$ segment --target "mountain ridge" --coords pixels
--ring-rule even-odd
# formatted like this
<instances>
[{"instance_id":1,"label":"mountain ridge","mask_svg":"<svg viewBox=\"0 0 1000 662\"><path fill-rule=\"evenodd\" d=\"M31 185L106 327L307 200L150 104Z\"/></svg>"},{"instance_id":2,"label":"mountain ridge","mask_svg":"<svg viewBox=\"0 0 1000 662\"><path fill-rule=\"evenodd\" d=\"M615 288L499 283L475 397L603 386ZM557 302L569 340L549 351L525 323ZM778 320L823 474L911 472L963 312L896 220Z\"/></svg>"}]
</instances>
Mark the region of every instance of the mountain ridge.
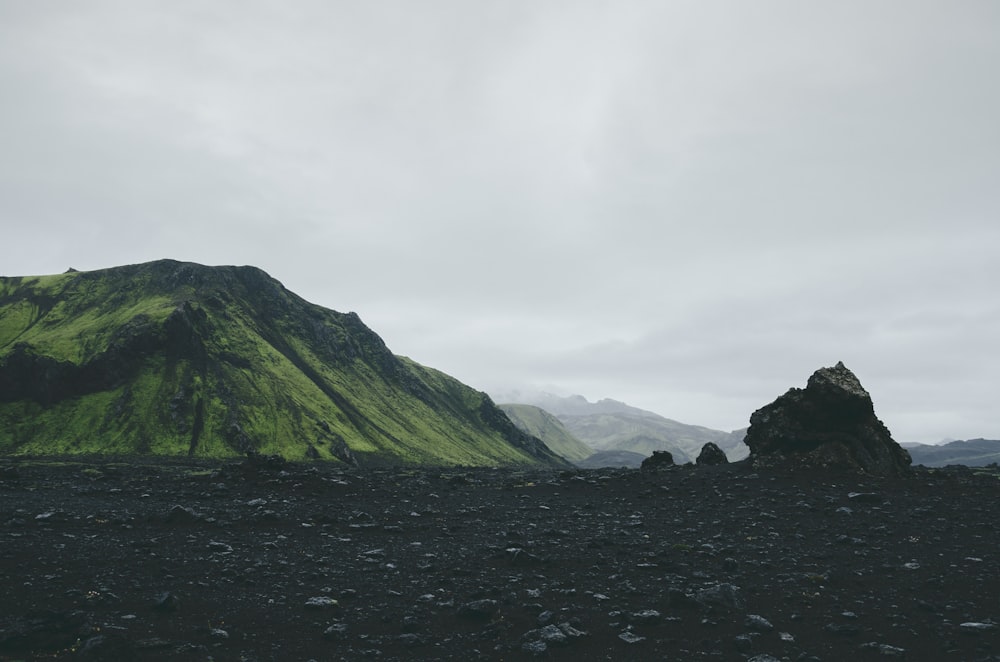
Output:
<instances>
[{"instance_id":1,"label":"mountain ridge","mask_svg":"<svg viewBox=\"0 0 1000 662\"><path fill-rule=\"evenodd\" d=\"M556 416L537 406L522 404L499 404L500 409L504 411L514 424L523 431L536 437L543 441L549 449L579 466L579 462L584 460L593 455L594 451L570 433Z\"/></svg>"},{"instance_id":2,"label":"mountain ridge","mask_svg":"<svg viewBox=\"0 0 1000 662\"><path fill-rule=\"evenodd\" d=\"M591 403L582 394L565 397L546 393L524 393L516 391L497 395L509 402L512 397L520 403L536 406L556 416L569 432L595 451L625 451L649 457L656 450L670 452L678 463L693 463L702 447L709 442L715 443L726 453L729 460L734 461L746 458L750 450L741 442L746 429L727 432L696 425L687 424L608 398Z\"/></svg>"},{"instance_id":3,"label":"mountain ridge","mask_svg":"<svg viewBox=\"0 0 1000 662\"><path fill-rule=\"evenodd\" d=\"M438 371L392 353L356 313L340 313L306 302L257 267L210 267L188 262L162 261L52 276L0 277L0 453L57 453L112 452L224 457L246 453L274 453L294 459L485 465L501 464L566 466L538 440L520 432L487 396Z\"/></svg>"},{"instance_id":4,"label":"mountain ridge","mask_svg":"<svg viewBox=\"0 0 1000 662\"><path fill-rule=\"evenodd\" d=\"M1000 440L992 440L980 438L965 440L954 440L944 444L932 445L912 443L901 444L910 454L914 465L920 464L929 467L942 467L950 465L963 465L977 467L1000 462Z\"/></svg>"}]
</instances>

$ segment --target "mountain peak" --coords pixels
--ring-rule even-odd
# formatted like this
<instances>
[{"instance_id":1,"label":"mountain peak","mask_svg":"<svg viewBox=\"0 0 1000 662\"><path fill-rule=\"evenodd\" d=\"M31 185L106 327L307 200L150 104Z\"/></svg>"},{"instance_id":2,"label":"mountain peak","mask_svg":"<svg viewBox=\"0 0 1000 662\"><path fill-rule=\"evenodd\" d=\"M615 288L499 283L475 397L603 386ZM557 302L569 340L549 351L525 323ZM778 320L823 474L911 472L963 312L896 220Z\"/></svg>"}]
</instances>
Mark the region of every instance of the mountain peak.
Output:
<instances>
[{"instance_id":1,"label":"mountain peak","mask_svg":"<svg viewBox=\"0 0 1000 662\"><path fill-rule=\"evenodd\" d=\"M251 452L282 455L291 459L314 458L420 464L503 465L564 464L537 440L518 431L485 394L474 390L448 376L392 354L379 336L354 313L340 313L306 302L261 269L250 266L213 267L168 259L59 276L0 278L0 453L133 453L221 457Z\"/></svg>"}]
</instances>

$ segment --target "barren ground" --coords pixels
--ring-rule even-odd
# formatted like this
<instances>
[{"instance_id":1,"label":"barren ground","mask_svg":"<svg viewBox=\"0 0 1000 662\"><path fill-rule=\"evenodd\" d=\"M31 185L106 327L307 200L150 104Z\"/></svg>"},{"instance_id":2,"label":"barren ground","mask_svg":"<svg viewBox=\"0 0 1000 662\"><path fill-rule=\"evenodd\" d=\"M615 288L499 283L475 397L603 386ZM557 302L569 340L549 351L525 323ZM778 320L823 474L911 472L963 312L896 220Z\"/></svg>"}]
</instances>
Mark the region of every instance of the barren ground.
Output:
<instances>
[{"instance_id":1,"label":"barren ground","mask_svg":"<svg viewBox=\"0 0 1000 662\"><path fill-rule=\"evenodd\" d=\"M4 460L0 467L0 660L43 659L172 660L502 659L851 660L1000 660L1000 480L995 472L919 470L903 481L830 474L789 475L754 473L744 463L718 467L681 467L653 474L632 470L549 472L489 470L347 470L331 466L256 462L201 464L107 461Z\"/></svg>"}]
</instances>

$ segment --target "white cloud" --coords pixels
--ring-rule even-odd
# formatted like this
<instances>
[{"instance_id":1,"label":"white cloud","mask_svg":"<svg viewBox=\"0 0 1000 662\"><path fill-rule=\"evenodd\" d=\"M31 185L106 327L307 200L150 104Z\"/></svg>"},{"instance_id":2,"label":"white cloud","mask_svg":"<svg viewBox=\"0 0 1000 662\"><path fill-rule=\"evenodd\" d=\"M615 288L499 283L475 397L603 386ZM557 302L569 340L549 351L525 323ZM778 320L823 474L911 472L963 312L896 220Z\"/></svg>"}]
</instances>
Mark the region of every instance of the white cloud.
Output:
<instances>
[{"instance_id":1,"label":"white cloud","mask_svg":"<svg viewBox=\"0 0 1000 662\"><path fill-rule=\"evenodd\" d=\"M150 2L0 3L0 143L0 217L5 229L0 272L13 275L101 267L163 257L260 266L309 299L338 310L356 310L395 350L483 387L538 385L621 399L688 422L731 428L815 369L842 359L859 374L896 437L919 441L1000 434L989 375L997 373L996 245L1000 171L999 9L992 2L857 2L498 3Z\"/></svg>"}]
</instances>

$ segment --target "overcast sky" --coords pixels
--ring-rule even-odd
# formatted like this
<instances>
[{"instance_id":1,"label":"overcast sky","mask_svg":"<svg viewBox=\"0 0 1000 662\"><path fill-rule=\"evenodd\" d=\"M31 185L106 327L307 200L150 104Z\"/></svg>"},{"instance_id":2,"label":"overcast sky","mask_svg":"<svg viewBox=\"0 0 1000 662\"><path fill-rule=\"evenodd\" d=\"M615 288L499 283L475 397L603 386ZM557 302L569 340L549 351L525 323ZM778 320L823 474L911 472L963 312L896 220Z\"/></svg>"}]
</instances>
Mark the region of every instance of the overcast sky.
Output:
<instances>
[{"instance_id":1,"label":"overcast sky","mask_svg":"<svg viewBox=\"0 0 1000 662\"><path fill-rule=\"evenodd\" d=\"M339 311L356 311L394 350L485 390L532 389L622 400L678 420L726 430L746 426L751 412L840 359L859 376L897 442L1000 436L1000 3L989 1L517 1L51 1L0 0L0 275L29 275L101 268L167 257L209 264L256 264L308 300Z\"/></svg>"}]
</instances>

